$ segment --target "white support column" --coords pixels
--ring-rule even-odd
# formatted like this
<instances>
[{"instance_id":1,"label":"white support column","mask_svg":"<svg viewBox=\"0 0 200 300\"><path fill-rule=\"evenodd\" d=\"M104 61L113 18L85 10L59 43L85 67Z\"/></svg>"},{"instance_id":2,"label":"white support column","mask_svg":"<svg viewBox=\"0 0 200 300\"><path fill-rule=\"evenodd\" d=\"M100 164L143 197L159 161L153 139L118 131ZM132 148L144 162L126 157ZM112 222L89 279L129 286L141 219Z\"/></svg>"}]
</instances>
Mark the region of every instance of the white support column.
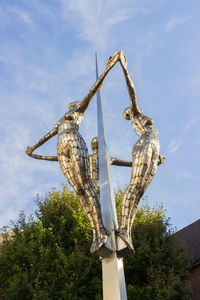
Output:
<instances>
[{"instance_id":1,"label":"white support column","mask_svg":"<svg viewBox=\"0 0 200 300\"><path fill-rule=\"evenodd\" d=\"M115 253L110 257L104 258L102 261L102 266L103 286L103 299L106 300L112 300L110 299L117 300L125 300L127 299L125 282L123 264L123 259L121 258L117 258L116 253Z\"/></svg>"}]
</instances>

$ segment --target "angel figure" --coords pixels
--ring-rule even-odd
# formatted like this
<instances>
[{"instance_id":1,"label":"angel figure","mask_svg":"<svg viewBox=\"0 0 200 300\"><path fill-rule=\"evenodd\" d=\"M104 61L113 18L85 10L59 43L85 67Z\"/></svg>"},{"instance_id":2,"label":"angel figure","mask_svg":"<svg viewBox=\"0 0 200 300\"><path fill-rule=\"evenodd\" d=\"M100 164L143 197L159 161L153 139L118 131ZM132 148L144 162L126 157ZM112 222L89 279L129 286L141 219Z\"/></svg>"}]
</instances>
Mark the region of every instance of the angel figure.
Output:
<instances>
[{"instance_id":1,"label":"angel figure","mask_svg":"<svg viewBox=\"0 0 200 300\"><path fill-rule=\"evenodd\" d=\"M126 189L123 197L121 211L121 219L118 234L125 243L130 252L134 252L131 235L132 226L136 213L139 202L145 191L151 182L156 173L158 165L164 162L165 157L160 154L160 144L157 136L158 132L154 126L154 121L150 118L144 115L137 103L136 93L134 85L127 70L127 61L122 51L120 51L120 63L122 67L126 82L130 99L130 107L126 108L124 112L124 118L131 121L136 133L140 137L132 149L132 170L130 183ZM124 253L124 248L119 251L120 256L120 251Z\"/></svg>"},{"instance_id":2,"label":"angel figure","mask_svg":"<svg viewBox=\"0 0 200 300\"><path fill-rule=\"evenodd\" d=\"M43 137L33 146L26 149L26 154L37 159L44 159L54 161L58 160L62 171L64 175L80 199L81 204L90 221L93 232L93 240L91 248L91 253L96 253L102 257L107 255L111 250L105 246L108 236L108 234L103 224L99 199L90 176L89 162L88 157L88 150L85 142L79 131L79 127L84 117L84 115L91 101L102 85L103 82L108 73L119 59L119 53L116 52L113 56L109 58L105 71L102 74L92 87L89 92L82 101L71 102L68 107L69 111L65 113L63 117L57 122L52 130ZM57 152L57 156L41 156L33 153L36 149L46 142L58 133Z\"/></svg>"}]
</instances>

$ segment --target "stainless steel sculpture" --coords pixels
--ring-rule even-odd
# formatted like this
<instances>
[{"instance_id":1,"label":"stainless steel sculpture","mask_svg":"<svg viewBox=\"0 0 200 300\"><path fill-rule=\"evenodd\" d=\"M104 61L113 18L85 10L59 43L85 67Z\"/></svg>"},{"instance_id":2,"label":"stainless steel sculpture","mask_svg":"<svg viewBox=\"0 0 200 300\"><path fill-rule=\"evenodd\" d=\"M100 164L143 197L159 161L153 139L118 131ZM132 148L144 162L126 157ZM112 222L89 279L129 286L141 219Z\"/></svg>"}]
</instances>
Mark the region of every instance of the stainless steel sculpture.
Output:
<instances>
[{"instance_id":1,"label":"stainless steel sculpture","mask_svg":"<svg viewBox=\"0 0 200 300\"><path fill-rule=\"evenodd\" d=\"M134 252L134 248L132 243L131 232L138 205L140 200L156 173L158 165L164 163L165 157L160 154L160 147L156 129L152 119L144 115L137 102L135 88L133 83L127 70L127 61L121 50L108 59L106 69L98 79L98 68L96 59L97 79L89 92L83 100L70 103L68 107L69 111L57 122L52 130L43 137L32 147L27 147L26 154L34 158L52 161L59 161L62 172L79 197L82 206L90 221L93 232L93 242L91 248L91 253L96 253L102 258L103 280L103 288L104 300L127 300L123 266L123 257ZM107 147L105 139L100 93L99 90L108 73L118 61L120 62L125 78L130 98L130 106L124 112L124 118L131 121L136 133L140 138L133 147L132 152L132 162L122 160L108 156ZM131 180L126 190L122 201L121 216L119 228L116 212L114 193L112 188L109 169L111 165L132 167ZM88 150L85 142L78 130L88 106L93 98L97 93L98 138L94 138L91 144L93 153L88 156ZM32 153L39 147L58 133L57 156L43 156Z\"/></svg>"},{"instance_id":2,"label":"stainless steel sculpture","mask_svg":"<svg viewBox=\"0 0 200 300\"><path fill-rule=\"evenodd\" d=\"M102 75L101 75L83 100L70 103L68 107L69 111L57 122L52 130L43 137L32 147L29 146L26 151L26 154L38 159L57 160L57 157L40 156L31 153L55 135L58 134L57 152L60 165L64 175L79 197L82 206L90 221L93 232L93 242L91 248L92 253L98 252L98 254L102 256L107 255L112 251L105 246L108 237L107 232L103 223L99 198L96 192L90 177L90 173L88 155L88 150L85 142L78 130L89 104L94 96L100 88L106 76L110 70L116 63L119 59L119 53L115 53L112 58L108 62L105 70Z\"/></svg>"},{"instance_id":3,"label":"stainless steel sculpture","mask_svg":"<svg viewBox=\"0 0 200 300\"><path fill-rule=\"evenodd\" d=\"M133 160L132 165L132 171L130 183L125 192L122 202L120 226L118 232L118 234L125 243L129 250L134 252L131 235L132 226L136 213L139 202L145 191L151 182L156 173L158 164L164 163L164 156L160 155L160 144L157 136L158 132L154 126L154 121L150 118L144 115L137 103L135 88L133 83L127 70L127 61L122 51L120 51L120 61L124 74L130 98L130 106L124 112L124 118L131 121L136 133L140 138L133 147L132 152L132 156ZM123 252L124 248L119 250Z\"/></svg>"}]
</instances>

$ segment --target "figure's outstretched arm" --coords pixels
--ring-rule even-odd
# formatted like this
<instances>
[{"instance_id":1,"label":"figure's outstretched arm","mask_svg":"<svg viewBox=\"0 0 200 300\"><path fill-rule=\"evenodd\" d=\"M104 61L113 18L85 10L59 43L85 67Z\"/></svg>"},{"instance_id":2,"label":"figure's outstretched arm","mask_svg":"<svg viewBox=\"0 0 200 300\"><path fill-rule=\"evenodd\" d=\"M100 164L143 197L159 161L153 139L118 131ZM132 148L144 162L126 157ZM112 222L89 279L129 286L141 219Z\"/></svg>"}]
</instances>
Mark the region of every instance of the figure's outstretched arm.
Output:
<instances>
[{"instance_id":1,"label":"figure's outstretched arm","mask_svg":"<svg viewBox=\"0 0 200 300\"><path fill-rule=\"evenodd\" d=\"M33 157L32 158L44 160L53 161L58 161L58 156L43 156L35 154L30 154L29 156Z\"/></svg>"},{"instance_id":2,"label":"figure's outstretched arm","mask_svg":"<svg viewBox=\"0 0 200 300\"><path fill-rule=\"evenodd\" d=\"M110 157L110 164L113 165L119 166L132 167L132 163L134 162L130 161L127 161L119 159L114 157Z\"/></svg>"},{"instance_id":3,"label":"figure's outstretched arm","mask_svg":"<svg viewBox=\"0 0 200 300\"><path fill-rule=\"evenodd\" d=\"M102 74L94 84L87 95L85 97L82 101L77 110L78 111L81 113L85 113L86 109L87 109L89 104L94 96L98 91L101 87L108 73L119 60L119 52L115 52L115 54L111 57L109 59L107 63L107 64L106 68Z\"/></svg>"},{"instance_id":4,"label":"figure's outstretched arm","mask_svg":"<svg viewBox=\"0 0 200 300\"><path fill-rule=\"evenodd\" d=\"M33 151L35 150L42 145L51 138L58 133L58 128L61 121L60 119L55 125L53 129L38 141L35 145L31 147L32 146L28 146L26 151L24 152L28 155L34 158L41 159L45 159L43 158L38 158L41 156L37 155L32 155Z\"/></svg>"},{"instance_id":5,"label":"figure's outstretched arm","mask_svg":"<svg viewBox=\"0 0 200 300\"><path fill-rule=\"evenodd\" d=\"M133 161L127 161L119 159L114 157L110 157L110 164L113 165L119 166L132 167ZM164 156L160 154L159 156L158 165L158 166L164 163L165 161L165 156Z\"/></svg>"},{"instance_id":6,"label":"figure's outstretched arm","mask_svg":"<svg viewBox=\"0 0 200 300\"><path fill-rule=\"evenodd\" d=\"M131 110L131 111L134 115L140 113L141 113L141 111L137 103L136 92L135 87L133 83L126 67L127 67L127 61L125 56L121 50L119 53L120 59L120 63L122 67L124 74L128 90L129 96L130 96L130 100L131 106L130 104Z\"/></svg>"}]
</instances>

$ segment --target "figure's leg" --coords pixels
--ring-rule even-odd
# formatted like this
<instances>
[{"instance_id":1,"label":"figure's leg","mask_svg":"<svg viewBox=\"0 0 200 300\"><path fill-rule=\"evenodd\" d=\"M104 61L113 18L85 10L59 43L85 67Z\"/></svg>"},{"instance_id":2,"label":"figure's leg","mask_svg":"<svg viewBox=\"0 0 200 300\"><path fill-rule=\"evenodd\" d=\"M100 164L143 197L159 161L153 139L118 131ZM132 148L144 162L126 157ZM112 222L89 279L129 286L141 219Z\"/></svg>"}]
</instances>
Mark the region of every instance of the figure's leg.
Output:
<instances>
[{"instance_id":1,"label":"figure's leg","mask_svg":"<svg viewBox=\"0 0 200 300\"><path fill-rule=\"evenodd\" d=\"M80 169L81 177L80 175L80 180L82 180L82 184L84 187L86 198L91 199L88 201L91 205L90 210L91 208L91 213L93 217L94 221L97 235L97 239L101 238L102 234L107 236L107 233L104 226L101 213L101 208L99 200L99 195L97 194L90 176L89 162L88 153L87 147L83 139L79 135L78 140L79 138L79 145L81 145L81 150L80 163L78 159L77 161L78 165L77 168L79 168L79 164L83 165L80 165ZM77 157L78 155L79 149L76 153ZM86 171L82 173L81 173L81 169L82 170Z\"/></svg>"},{"instance_id":2,"label":"figure's leg","mask_svg":"<svg viewBox=\"0 0 200 300\"><path fill-rule=\"evenodd\" d=\"M128 234L129 223L132 209L136 200L137 196L141 194L143 180L142 180L148 170L148 165L145 160L145 156L141 157L141 155L139 159L138 157L133 158L132 172L131 176L131 180L129 185L126 190L122 200L121 216L120 225L120 230L123 230L122 229Z\"/></svg>"},{"instance_id":3,"label":"figure's leg","mask_svg":"<svg viewBox=\"0 0 200 300\"><path fill-rule=\"evenodd\" d=\"M157 169L158 154L159 153L156 152L152 153L151 162L147 172L146 177L145 175L142 181L142 185L141 196L139 193L138 195L130 213L130 219L129 228L129 232L131 232L133 221L134 221L137 210L138 205L141 198L148 187L153 179L156 173Z\"/></svg>"},{"instance_id":4,"label":"figure's leg","mask_svg":"<svg viewBox=\"0 0 200 300\"><path fill-rule=\"evenodd\" d=\"M75 166L76 170L78 170L78 178L79 186L80 190L78 191L77 189L77 194L81 196L81 200L83 198L85 208L84 208L90 220L91 224L94 229L94 236L93 243L91 248L91 252L93 253L99 251L105 244L107 240L107 233L104 226L101 213L101 209L99 199L92 182L89 172L89 164L87 152L82 150L82 155L81 159L76 161Z\"/></svg>"},{"instance_id":5,"label":"figure's leg","mask_svg":"<svg viewBox=\"0 0 200 300\"><path fill-rule=\"evenodd\" d=\"M137 190L136 187L135 187L130 184L127 188L124 194L122 202L121 215L120 224L118 232L118 234L128 247L129 249L133 249L133 247L131 239L129 235L129 230L128 232L129 226L129 217L130 203L133 202L137 194Z\"/></svg>"},{"instance_id":6,"label":"figure's leg","mask_svg":"<svg viewBox=\"0 0 200 300\"><path fill-rule=\"evenodd\" d=\"M129 248L131 244L132 246L131 229L130 223L131 221L132 213L135 207L136 208L137 208L139 201L143 195L144 193L144 186L143 181L148 171L150 163L150 159L149 155L147 156L144 152L140 151L141 152L134 152L133 155L133 163L132 168L131 181L125 192L124 196L122 201L121 216L119 231L119 235L124 241L127 245Z\"/></svg>"},{"instance_id":7,"label":"figure's leg","mask_svg":"<svg viewBox=\"0 0 200 300\"><path fill-rule=\"evenodd\" d=\"M67 145L62 151L62 153L59 157L60 164L64 174L68 181L72 186L79 197L82 206L90 221L93 232L93 243L91 248L91 252L93 253L100 250L104 245L106 243L107 237L106 231L104 227L101 215L101 210L98 198L89 175L89 166L87 149L84 144L79 143L79 148L74 146L73 142L70 141Z\"/></svg>"}]
</instances>

